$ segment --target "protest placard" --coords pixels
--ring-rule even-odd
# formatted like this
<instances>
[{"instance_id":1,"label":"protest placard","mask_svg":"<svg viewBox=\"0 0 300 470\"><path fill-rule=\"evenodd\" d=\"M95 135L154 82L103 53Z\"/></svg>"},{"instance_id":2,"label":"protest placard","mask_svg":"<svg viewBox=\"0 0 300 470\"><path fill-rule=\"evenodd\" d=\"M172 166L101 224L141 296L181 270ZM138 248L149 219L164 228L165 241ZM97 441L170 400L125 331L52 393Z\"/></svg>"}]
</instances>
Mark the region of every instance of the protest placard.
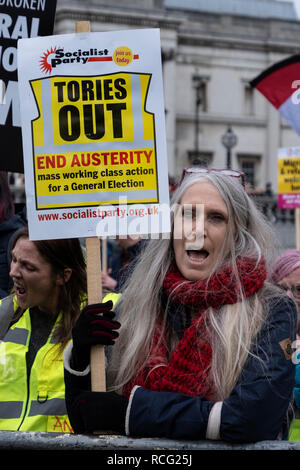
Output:
<instances>
[{"instance_id":1,"label":"protest placard","mask_svg":"<svg viewBox=\"0 0 300 470\"><path fill-rule=\"evenodd\" d=\"M278 149L278 207L281 209L295 209L295 226L296 248L300 250L300 147L291 147L287 148L282 148Z\"/></svg>"},{"instance_id":2,"label":"protest placard","mask_svg":"<svg viewBox=\"0 0 300 470\"><path fill-rule=\"evenodd\" d=\"M159 31L153 29L102 33L89 33L55 36L38 40L19 40L19 84L22 95L21 108L25 169L27 210L31 240L50 238L85 237L87 251L88 303L100 302L101 294L99 243L96 236L161 233L170 231L169 208L169 192L165 133L161 57ZM105 387L103 348L92 350L92 390L103 391Z\"/></svg>"},{"instance_id":3,"label":"protest placard","mask_svg":"<svg viewBox=\"0 0 300 470\"><path fill-rule=\"evenodd\" d=\"M300 147L292 147L288 148L282 148L278 149L278 207L282 209L291 209L300 208Z\"/></svg>"},{"instance_id":4,"label":"protest placard","mask_svg":"<svg viewBox=\"0 0 300 470\"><path fill-rule=\"evenodd\" d=\"M4 152L2 152L0 160L0 170L19 172L24 173L22 142L17 71L17 41L21 38L32 38L38 36L44 36L52 34L53 30L56 6L56 0L0 0L0 77L1 83L5 84L5 90L1 93L0 106L0 135L1 141L6 143Z\"/></svg>"},{"instance_id":5,"label":"protest placard","mask_svg":"<svg viewBox=\"0 0 300 470\"><path fill-rule=\"evenodd\" d=\"M18 47L19 90L22 95L21 108L25 170L27 209L31 239L100 236L170 232L169 219L164 211L168 209L169 203L168 179L160 41L159 30L155 29L72 34L20 40Z\"/></svg>"}]
</instances>

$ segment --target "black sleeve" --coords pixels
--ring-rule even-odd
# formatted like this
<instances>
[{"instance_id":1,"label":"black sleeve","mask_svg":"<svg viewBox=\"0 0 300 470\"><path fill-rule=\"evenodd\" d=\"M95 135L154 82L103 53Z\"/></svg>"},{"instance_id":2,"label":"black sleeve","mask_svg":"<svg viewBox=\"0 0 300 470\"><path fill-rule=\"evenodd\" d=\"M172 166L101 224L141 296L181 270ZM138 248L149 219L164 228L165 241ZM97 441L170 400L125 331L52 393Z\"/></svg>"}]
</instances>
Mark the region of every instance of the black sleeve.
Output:
<instances>
[{"instance_id":1,"label":"black sleeve","mask_svg":"<svg viewBox=\"0 0 300 470\"><path fill-rule=\"evenodd\" d=\"M254 355L249 357L244 368L239 382L235 387L230 395L223 403L221 416L220 439L235 442L250 442L262 440L276 440L281 431L283 422L290 402L292 398L295 372L291 345L296 337L297 314L294 302L287 298L273 303L269 316L253 347Z\"/></svg>"},{"instance_id":2,"label":"black sleeve","mask_svg":"<svg viewBox=\"0 0 300 470\"><path fill-rule=\"evenodd\" d=\"M234 388L230 395L222 404L221 417L219 428L220 439L232 442L252 442L262 440L276 439L280 432L293 391L295 367L292 361L290 344L296 337L297 312L294 302L287 298L287 300L274 302L270 314L253 347L252 353L246 363L238 383ZM214 402L208 401L201 397L194 397L176 393L151 391L140 387L135 389L130 400L126 433L135 436L164 437L179 439L204 439L206 435L207 425Z\"/></svg>"}]
</instances>

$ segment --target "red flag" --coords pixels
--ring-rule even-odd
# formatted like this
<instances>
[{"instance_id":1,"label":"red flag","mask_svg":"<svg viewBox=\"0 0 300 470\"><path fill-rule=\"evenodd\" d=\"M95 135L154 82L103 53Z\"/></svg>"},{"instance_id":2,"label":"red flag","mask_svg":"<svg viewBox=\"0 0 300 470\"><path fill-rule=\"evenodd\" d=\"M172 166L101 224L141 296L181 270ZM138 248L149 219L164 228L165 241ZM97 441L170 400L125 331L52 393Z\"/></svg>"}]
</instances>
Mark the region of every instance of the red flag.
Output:
<instances>
[{"instance_id":1,"label":"red flag","mask_svg":"<svg viewBox=\"0 0 300 470\"><path fill-rule=\"evenodd\" d=\"M250 82L250 85L260 91L273 105L296 132L300 136L300 55L298 54L290 57L273 65L264 71L257 77Z\"/></svg>"}]
</instances>

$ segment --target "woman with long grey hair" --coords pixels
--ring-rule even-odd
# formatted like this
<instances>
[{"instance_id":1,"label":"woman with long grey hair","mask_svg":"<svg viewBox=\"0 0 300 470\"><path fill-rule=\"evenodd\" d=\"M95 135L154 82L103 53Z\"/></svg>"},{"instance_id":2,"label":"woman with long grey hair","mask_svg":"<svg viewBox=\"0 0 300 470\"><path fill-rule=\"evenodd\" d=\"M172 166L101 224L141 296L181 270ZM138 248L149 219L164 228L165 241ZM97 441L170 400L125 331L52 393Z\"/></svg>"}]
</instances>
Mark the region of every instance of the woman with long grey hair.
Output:
<instances>
[{"instance_id":1,"label":"woman with long grey hair","mask_svg":"<svg viewBox=\"0 0 300 470\"><path fill-rule=\"evenodd\" d=\"M115 330L116 325L106 325L111 346L108 356L107 376L108 392L89 392L89 366L77 373L75 359L95 342L95 336L88 327L73 332L73 346L65 354L65 375L68 412L75 432L90 432L96 429L111 429L128 435L193 439L220 439L239 442L279 438L284 430L285 418L292 394L294 371L291 345L296 335L296 311L294 303L275 286L266 281L268 267L272 261L276 244L272 231L244 189L242 173L232 170L186 169L172 202L172 231L170 239L149 240L124 288L122 295L116 306L121 327L118 335ZM95 316L90 315L83 325L95 323Z\"/></svg>"}]
</instances>

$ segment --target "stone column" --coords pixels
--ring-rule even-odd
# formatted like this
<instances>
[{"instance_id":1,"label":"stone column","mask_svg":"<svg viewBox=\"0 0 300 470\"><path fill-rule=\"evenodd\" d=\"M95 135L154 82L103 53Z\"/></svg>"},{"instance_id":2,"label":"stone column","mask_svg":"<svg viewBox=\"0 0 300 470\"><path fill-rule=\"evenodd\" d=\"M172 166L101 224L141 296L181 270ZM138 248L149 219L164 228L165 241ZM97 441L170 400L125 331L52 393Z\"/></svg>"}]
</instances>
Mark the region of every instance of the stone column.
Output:
<instances>
[{"instance_id":1,"label":"stone column","mask_svg":"<svg viewBox=\"0 0 300 470\"><path fill-rule=\"evenodd\" d=\"M267 121L266 144L266 150L264 170L264 181L265 183L269 181L272 182L273 190L277 191L276 185L277 187L278 159L278 149L281 145L280 140L280 134L281 130L280 125L280 114L272 105L268 103L267 106Z\"/></svg>"},{"instance_id":2,"label":"stone column","mask_svg":"<svg viewBox=\"0 0 300 470\"><path fill-rule=\"evenodd\" d=\"M176 171L175 158L176 130L176 68L175 53L174 49L171 49L162 51L163 69L164 97L165 102L166 124L166 139L167 143L168 167L169 175L174 176Z\"/></svg>"}]
</instances>

